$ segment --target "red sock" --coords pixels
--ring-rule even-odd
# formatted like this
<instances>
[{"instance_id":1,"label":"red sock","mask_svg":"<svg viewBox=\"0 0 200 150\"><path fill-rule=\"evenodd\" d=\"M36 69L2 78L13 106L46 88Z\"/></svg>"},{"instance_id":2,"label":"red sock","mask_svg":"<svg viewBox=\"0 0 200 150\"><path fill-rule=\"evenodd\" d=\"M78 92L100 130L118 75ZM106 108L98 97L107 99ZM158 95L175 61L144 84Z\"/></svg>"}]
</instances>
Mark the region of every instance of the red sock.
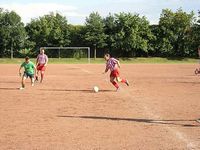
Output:
<instances>
[{"instance_id":1,"label":"red sock","mask_svg":"<svg viewBox=\"0 0 200 150\"><path fill-rule=\"evenodd\" d=\"M111 83L117 88L119 88L119 85L114 81Z\"/></svg>"},{"instance_id":2,"label":"red sock","mask_svg":"<svg viewBox=\"0 0 200 150\"><path fill-rule=\"evenodd\" d=\"M122 81L122 83L126 83L126 79L122 79L121 83Z\"/></svg>"}]
</instances>

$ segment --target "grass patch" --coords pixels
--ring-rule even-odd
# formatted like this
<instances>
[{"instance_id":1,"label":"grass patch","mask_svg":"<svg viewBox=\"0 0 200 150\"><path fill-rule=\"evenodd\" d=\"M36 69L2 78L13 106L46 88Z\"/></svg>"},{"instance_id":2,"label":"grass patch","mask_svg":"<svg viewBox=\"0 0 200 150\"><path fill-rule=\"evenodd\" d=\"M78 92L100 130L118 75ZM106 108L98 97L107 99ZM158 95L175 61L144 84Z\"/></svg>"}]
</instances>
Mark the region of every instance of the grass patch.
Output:
<instances>
[{"instance_id":1,"label":"grass patch","mask_svg":"<svg viewBox=\"0 0 200 150\"><path fill-rule=\"evenodd\" d=\"M147 58L139 57L137 58L121 58L119 59L121 63L134 64L144 63L157 64L175 64L184 63L188 64L193 63L198 63L198 59L186 58L165 58L155 57ZM87 64L88 62L89 61L85 58L81 59L69 58L60 58L62 59L54 58L49 58L49 64ZM12 59L4 58L0 58L0 64L20 64L25 60L22 58L16 58ZM93 58L90 60L91 64L98 64L105 63L105 60L102 58L97 58L95 61ZM33 62L36 62L36 60L35 58L31 58L32 63Z\"/></svg>"},{"instance_id":2,"label":"grass patch","mask_svg":"<svg viewBox=\"0 0 200 150\"><path fill-rule=\"evenodd\" d=\"M134 58L122 59L122 62L127 63L143 63L158 64L170 64L185 63L197 63L198 61L198 59L188 58L166 58L156 57L152 57L148 58L138 57L139 58Z\"/></svg>"}]
</instances>

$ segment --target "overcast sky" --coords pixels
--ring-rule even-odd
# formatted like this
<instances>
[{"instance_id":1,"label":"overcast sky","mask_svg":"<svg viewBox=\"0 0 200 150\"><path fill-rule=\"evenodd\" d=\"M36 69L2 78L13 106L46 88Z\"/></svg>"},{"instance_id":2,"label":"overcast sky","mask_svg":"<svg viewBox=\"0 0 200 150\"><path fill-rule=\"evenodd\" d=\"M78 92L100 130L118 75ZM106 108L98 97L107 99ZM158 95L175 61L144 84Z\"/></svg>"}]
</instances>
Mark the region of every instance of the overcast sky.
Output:
<instances>
[{"instance_id":1,"label":"overcast sky","mask_svg":"<svg viewBox=\"0 0 200 150\"><path fill-rule=\"evenodd\" d=\"M142 16L146 16L152 25L153 24L158 23L159 18L162 11L162 9L168 8L174 11L178 9L178 8L182 8L184 11L189 12L194 11L197 16L198 9L200 11L200 0L0 0L0 7L9 10L13 10L19 14L22 18L22 22L26 23L30 22L31 18L36 18L42 16L51 12L58 12L67 17L69 24L84 24L86 18L90 13L95 11L99 12L101 16L105 17L110 13L128 12L140 14Z\"/></svg>"}]
</instances>

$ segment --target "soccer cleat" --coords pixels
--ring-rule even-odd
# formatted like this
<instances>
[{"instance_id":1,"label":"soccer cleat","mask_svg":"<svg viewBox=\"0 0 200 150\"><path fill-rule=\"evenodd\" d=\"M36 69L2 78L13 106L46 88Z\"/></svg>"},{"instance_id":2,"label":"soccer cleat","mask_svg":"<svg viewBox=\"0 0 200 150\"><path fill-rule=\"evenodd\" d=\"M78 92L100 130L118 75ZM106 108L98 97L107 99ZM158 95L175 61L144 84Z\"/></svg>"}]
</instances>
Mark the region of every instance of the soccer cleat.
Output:
<instances>
[{"instance_id":1,"label":"soccer cleat","mask_svg":"<svg viewBox=\"0 0 200 150\"><path fill-rule=\"evenodd\" d=\"M127 79L126 82L125 82L128 87L129 85L129 83Z\"/></svg>"},{"instance_id":2,"label":"soccer cleat","mask_svg":"<svg viewBox=\"0 0 200 150\"><path fill-rule=\"evenodd\" d=\"M200 122L200 118L196 120L199 124Z\"/></svg>"},{"instance_id":3,"label":"soccer cleat","mask_svg":"<svg viewBox=\"0 0 200 150\"><path fill-rule=\"evenodd\" d=\"M25 88L24 87L20 87L19 90L24 90Z\"/></svg>"},{"instance_id":4,"label":"soccer cleat","mask_svg":"<svg viewBox=\"0 0 200 150\"><path fill-rule=\"evenodd\" d=\"M34 84L34 83L32 83L31 85L33 88Z\"/></svg>"}]
</instances>

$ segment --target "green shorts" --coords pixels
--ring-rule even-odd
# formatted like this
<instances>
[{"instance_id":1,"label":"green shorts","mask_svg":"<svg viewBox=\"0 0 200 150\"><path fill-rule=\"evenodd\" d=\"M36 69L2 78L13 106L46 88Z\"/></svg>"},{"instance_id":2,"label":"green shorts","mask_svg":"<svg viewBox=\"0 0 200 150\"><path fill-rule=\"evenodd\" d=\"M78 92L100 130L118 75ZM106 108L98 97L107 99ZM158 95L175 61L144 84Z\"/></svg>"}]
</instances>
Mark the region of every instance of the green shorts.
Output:
<instances>
[{"instance_id":1,"label":"green shorts","mask_svg":"<svg viewBox=\"0 0 200 150\"><path fill-rule=\"evenodd\" d=\"M29 74L31 73L24 72L23 77L29 78L27 77L31 78L34 78L34 74Z\"/></svg>"}]
</instances>

